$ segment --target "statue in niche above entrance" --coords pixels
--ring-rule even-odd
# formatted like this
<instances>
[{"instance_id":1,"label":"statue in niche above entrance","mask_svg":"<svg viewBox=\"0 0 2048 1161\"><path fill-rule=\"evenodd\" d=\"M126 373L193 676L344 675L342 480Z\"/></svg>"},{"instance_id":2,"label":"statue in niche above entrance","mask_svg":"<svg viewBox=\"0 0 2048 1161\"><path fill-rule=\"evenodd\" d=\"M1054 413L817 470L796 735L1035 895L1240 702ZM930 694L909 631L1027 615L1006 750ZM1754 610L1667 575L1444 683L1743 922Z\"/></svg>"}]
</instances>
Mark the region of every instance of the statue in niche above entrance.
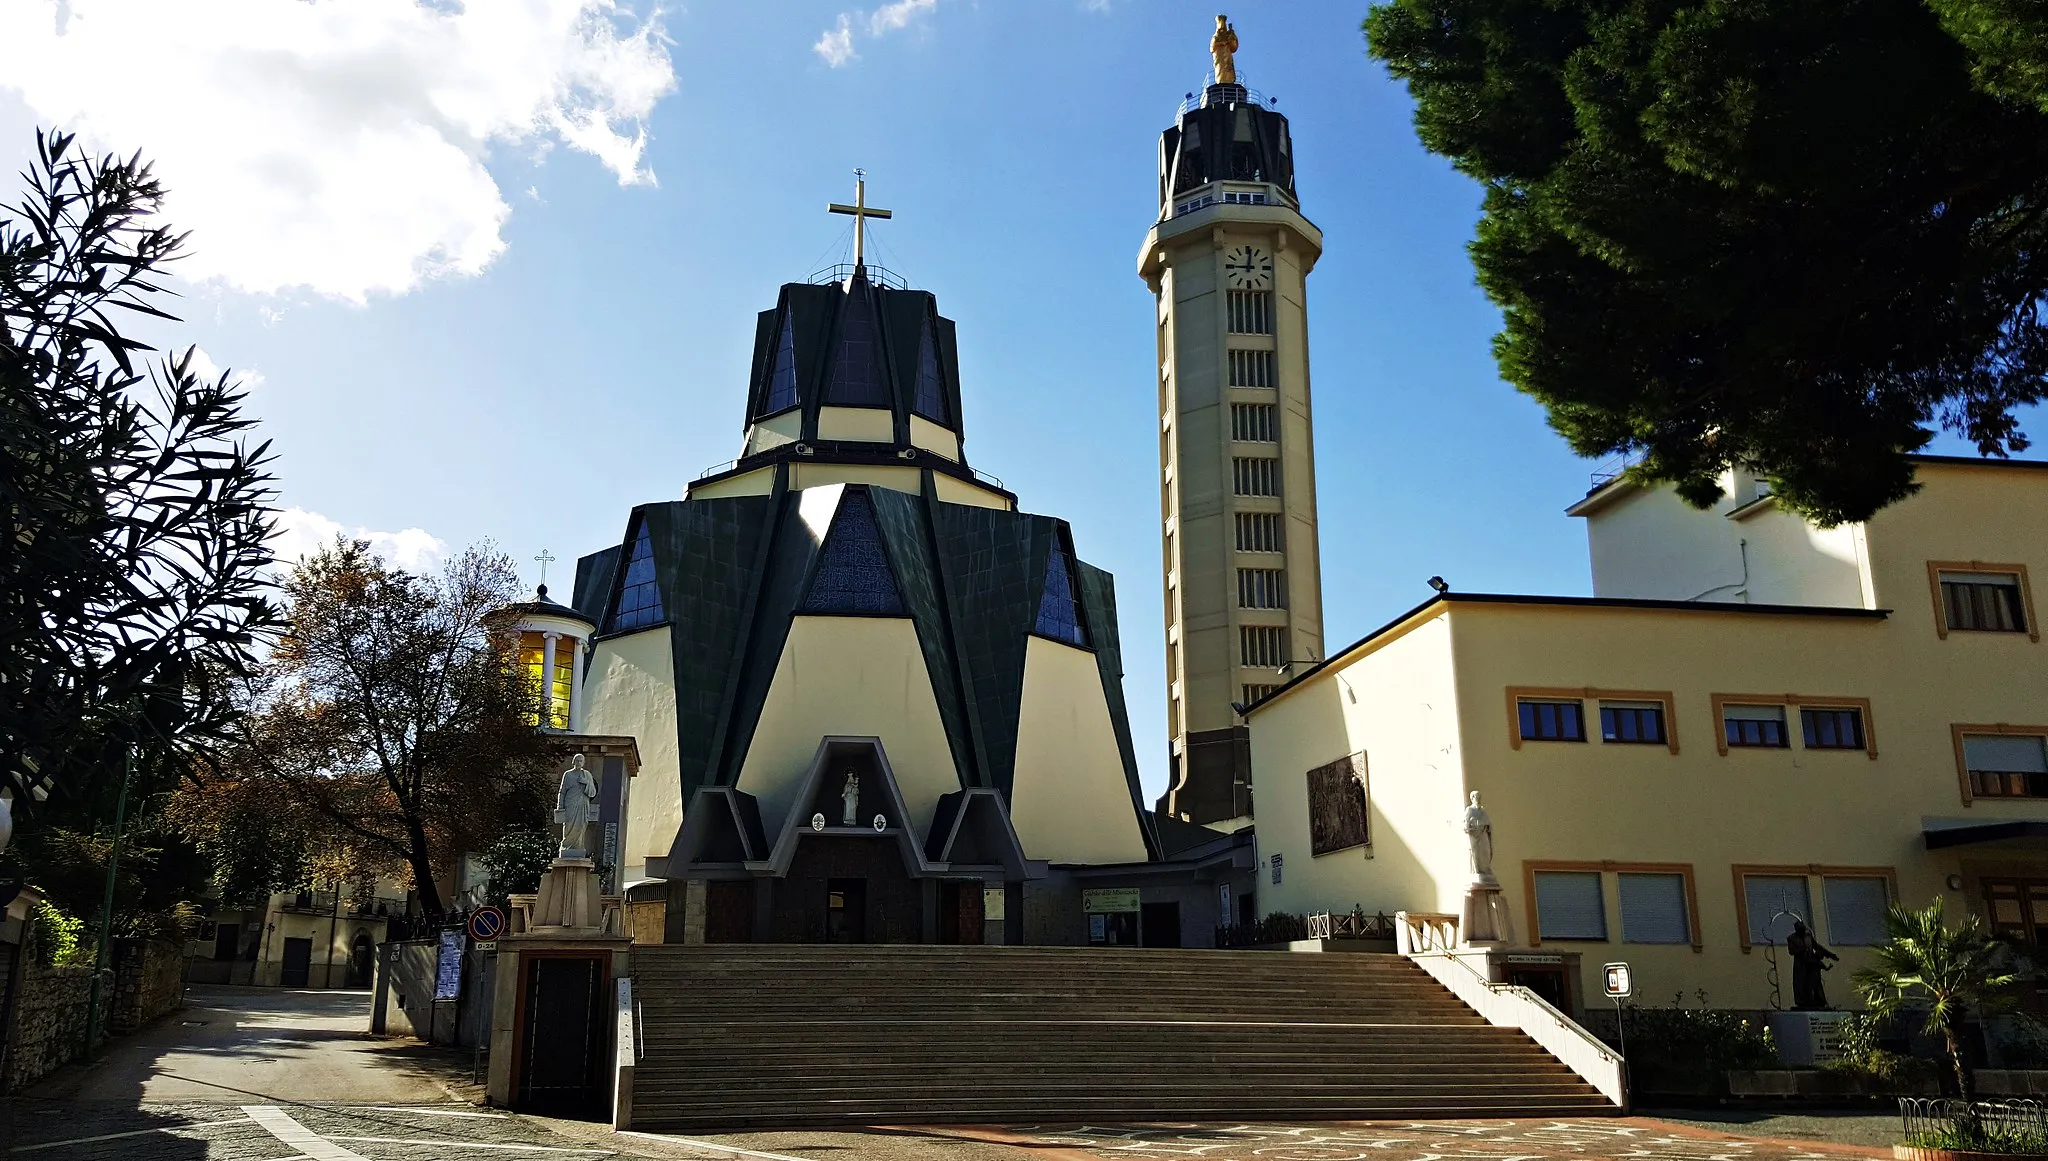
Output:
<instances>
[{"instance_id":1,"label":"statue in niche above entrance","mask_svg":"<svg viewBox=\"0 0 2048 1161\"><path fill-rule=\"evenodd\" d=\"M857 773L853 769L848 769L842 794L843 808L842 826L853 827L858 826L859 782Z\"/></svg>"},{"instance_id":2,"label":"statue in niche above entrance","mask_svg":"<svg viewBox=\"0 0 2048 1161\"><path fill-rule=\"evenodd\" d=\"M1794 1006L1796 1010L1819 1011L1830 1010L1821 973L1829 969L1830 962L1840 958L1820 943L1804 922L1795 918L1793 932L1785 939L1785 948L1794 961L1793 978Z\"/></svg>"},{"instance_id":3,"label":"statue in niche above entrance","mask_svg":"<svg viewBox=\"0 0 2048 1161\"><path fill-rule=\"evenodd\" d=\"M1471 869L1476 881L1486 883L1495 881L1493 870L1493 836L1489 815L1481 805L1479 792L1474 791L1469 794L1469 804L1464 816L1463 828L1468 835Z\"/></svg>"},{"instance_id":4,"label":"statue in niche above entrance","mask_svg":"<svg viewBox=\"0 0 2048 1161\"><path fill-rule=\"evenodd\" d=\"M598 792L594 776L587 770L585 755L578 753L572 757L570 766L561 775L555 819L562 826L558 856L562 859L584 859L589 857L598 812L596 804Z\"/></svg>"}]
</instances>

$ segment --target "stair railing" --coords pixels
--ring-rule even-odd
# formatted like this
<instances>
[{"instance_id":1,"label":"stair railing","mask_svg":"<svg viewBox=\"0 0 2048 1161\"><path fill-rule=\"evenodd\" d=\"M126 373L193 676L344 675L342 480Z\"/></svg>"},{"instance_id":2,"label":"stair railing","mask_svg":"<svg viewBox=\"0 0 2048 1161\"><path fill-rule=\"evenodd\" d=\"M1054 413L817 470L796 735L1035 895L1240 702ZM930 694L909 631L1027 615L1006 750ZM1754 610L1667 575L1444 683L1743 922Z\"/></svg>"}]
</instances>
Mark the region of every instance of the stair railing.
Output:
<instances>
[{"instance_id":1,"label":"stair railing","mask_svg":"<svg viewBox=\"0 0 2048 1161\"><path fill-rule=\"evenodd\" d=\"M1622 1056L1529 988L1490 980L1473 966L1450 944L1444 942L1440 925L1433 922L1412 923L1408 912L1397 913L1401 955L1410 959L1493 1026L1518 1029L1625 1112L1629 1106L1625 1065ZM1417 914L1414 920L1429 921L1455 917ZM1410 932L1427 931L1429 936L1410 942Z\"/></svg>"}]
</instances>

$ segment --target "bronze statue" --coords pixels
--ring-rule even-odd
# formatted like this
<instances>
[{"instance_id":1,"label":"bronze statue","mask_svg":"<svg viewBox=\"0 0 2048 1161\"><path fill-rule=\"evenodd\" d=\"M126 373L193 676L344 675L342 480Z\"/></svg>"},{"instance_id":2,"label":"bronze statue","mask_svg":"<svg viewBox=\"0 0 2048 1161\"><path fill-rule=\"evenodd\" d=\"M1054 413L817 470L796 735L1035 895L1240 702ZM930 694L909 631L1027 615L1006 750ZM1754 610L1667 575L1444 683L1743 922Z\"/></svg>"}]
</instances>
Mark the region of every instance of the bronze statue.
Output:
<instances>
[{"instance_id":1,"label":"bronze statue","mask_svg":"<svg viewBox=\"0 0 2048 1161\"><path fill-rule=\"evenodd\" d=\"M1214 67L1215 83L1221 85L1233 85L1238 82L1234 62L1234 55L1239 45L1238 38L1227 17L1219 14L1216 18L1217 27L1212 39L1211 48Z\"/></svg>"},{"instance_id":2,"label":"bronze statue","mask_svg":"<svg viewBox=\"0 0 2048 1161\"><path fill-rule=\"evenodd\" d=\"M1831 1010L1825 992L1821 973L1829 969L1829 963L1840 958L1820 943L1803 921L1795 919L1794 931L1786 938L1785 947L1794 961L1793 978L1794 1006L1796 1010L1818 1011Z\"/></svg>"}]
</instances>

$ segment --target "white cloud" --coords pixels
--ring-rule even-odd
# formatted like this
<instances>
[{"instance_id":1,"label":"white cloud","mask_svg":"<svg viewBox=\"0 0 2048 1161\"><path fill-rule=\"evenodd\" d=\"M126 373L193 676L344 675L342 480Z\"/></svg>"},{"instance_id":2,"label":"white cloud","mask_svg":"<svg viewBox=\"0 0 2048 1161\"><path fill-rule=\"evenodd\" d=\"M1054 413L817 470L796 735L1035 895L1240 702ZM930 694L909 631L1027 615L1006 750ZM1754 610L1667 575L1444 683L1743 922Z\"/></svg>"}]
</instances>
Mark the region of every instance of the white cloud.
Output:
<instances>
[{"instance_id":1,"label":"white cloud","mask_svg":"<svg viewBox=\"0 0 2048 1161\"><path fill-rule=\"evenodd\" d=\"M824 32L813 46L813 50L832 67L839 67L859 58L854 46L854 33L856 26L864 27L866 37L877 38L908 27L918 18L934 10L939 0L892 0L872 12L842 12L838 16L834 27Z\"/></svg>"},{"instance_id":2,"label":"white cloud","mask_svg":"<svg viewBox=\"0 0 2048 1161\"><path fill-rule=\"evenodd\" d=\"M80 0L10 0L0 6L0 86L18 91L37 117L80 133L95 147L126 153L140 148L170 189L166 216L194 236L180 274L263 295L299 287L359 303L374 293L403 294L428 277L477 274L506 247L500 230L511 210L485 165L489 145L565 145L594 156L626 185L653 181L643 162L646 117L676 84L657 10L641 20L614 0Z\"/></svg>"},{"instance_id":3,"label":"white cloud","mask_svg":"<svg viewBox=\"0 0 2048 1161\"><path fill-rule=\"evenodd\" d=\"M322 514L291 506L278 512L270 546L280 565L289 565L333 543L336 537L344 535L369 542L373 551L393 566L413 572L426 572L439 568L449 554L447 543L416 526L396 532L382 532L360 527L351 529Z\"/></svg>"},{"instance_id":4,"label":"white cloud","mask_svg":"<svg viewBox=\"0 0 2048 1161\"><path fill-rule=\"evenodd\" d=\"M856 57L852 44L851 15L842 13L838 18L836 28L824 32L813 46L813 51L819 55L832 67L840 67Z\"/></svg>"},{"instance_id":5,"label":"white cloud","mask_svg":"<svg viewBox=\"0 0 2048 1161\"><path fill-rule=\"evenodd\" d=\"M224 371L203 348L194 346L191 350L190 372L202 381L210 383L218 381ZM254 391L266 382L265 376L259 371L246 368L233 368L230 372L232 385L247 391Z\"/></svg>"}]
</instances>

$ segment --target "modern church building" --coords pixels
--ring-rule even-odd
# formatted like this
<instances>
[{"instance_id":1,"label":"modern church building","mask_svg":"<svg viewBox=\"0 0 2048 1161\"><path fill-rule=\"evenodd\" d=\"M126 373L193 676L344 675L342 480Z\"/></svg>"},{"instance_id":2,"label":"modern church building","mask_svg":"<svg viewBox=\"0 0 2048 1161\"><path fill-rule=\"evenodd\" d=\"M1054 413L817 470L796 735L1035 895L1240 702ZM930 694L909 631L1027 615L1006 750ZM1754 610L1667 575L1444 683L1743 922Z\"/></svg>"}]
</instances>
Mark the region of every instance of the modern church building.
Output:
<instances>
[{"instance_id":1,"label":"modern church building","mask_svg":"<svg viewBox=\"0 0 2048 1161\"><path fill-rule=\"evenodd\" d=\"M933 298L860 261L813 283L790 283L758 321L742 454L730 467L694 481L684 499L643 504L629 514L619 543L578 561L574 606L598 626L590 644L580 728L637 737L642 761L627 825L626 877L637 899L662 899L666 941L1087 942L1086 912L1069 868L1124 868L1140 874L1163 853L1142 802L1126 706L1112 577L1081 559L1066 521L1020 511L1016 497L967 462L955 328ZM1137 933L1103 921L1097 942L1135 942Z\"/></svg>"}]
</instances>

